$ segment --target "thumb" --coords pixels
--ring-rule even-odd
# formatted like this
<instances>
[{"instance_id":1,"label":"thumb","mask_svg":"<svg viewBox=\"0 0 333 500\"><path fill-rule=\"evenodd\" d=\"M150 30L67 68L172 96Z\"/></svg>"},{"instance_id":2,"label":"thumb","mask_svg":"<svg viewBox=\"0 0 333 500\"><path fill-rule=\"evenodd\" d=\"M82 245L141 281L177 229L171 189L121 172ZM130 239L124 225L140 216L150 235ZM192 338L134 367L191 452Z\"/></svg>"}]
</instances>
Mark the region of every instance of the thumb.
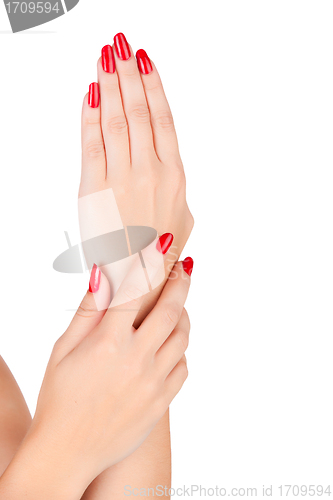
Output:
<instances>
[{"instance_id":1,"label":"thumb","mask_svg":"<svg viewBox=\"0 0 333 500\"><path fill-rule=\"evenodd\" d=\"M110 304L111 294L109 282L106 277L95 263L90 274L89 288L66 331L57 341L57 354L58 362L62 359L78 345L100 322Z\"/></svg>"}]
</instances>

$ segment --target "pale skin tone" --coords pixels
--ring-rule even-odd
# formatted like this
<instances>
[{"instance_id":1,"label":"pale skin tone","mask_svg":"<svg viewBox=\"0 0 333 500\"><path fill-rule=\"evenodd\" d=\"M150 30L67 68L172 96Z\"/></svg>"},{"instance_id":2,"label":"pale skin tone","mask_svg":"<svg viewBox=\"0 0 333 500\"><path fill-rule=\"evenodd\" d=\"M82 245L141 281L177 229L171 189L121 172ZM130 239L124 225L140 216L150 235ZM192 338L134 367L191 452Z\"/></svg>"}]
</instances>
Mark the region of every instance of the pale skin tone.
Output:
<instances>
[{"instance_id":1,"label":"pale skin tone","mask_svg":"<svg viewBox=\"0 0 333 500\"><path fill-rule=\"evenodd\" d=\"M55 345L48 365L39 397L35 416L22 444L0 480L0 496L9 500L46 498L50 500L79 499L87 488L102 472L119 463L138 449L164 414L173 398L179 391L187 377L187 368L184 353L188 344L190 325L184 305L190 286L190 276L184 271L182 263L178 261L156 305L137 329L132 326L143 297L131 301L108 311L96 311L94 294L88 292L67 330ZM102 275L99 289L96 293L106 296L110 293L107 279ZM128 297L132 290L131 275L119 292Z\"/></svg>"},{"instance_id":2,"label":"pale skin tone","mask_svg":"<svg viewBox=\"0 0 333 500\"><path fill-rule=\"evenodd\" d=\"M27 481L19 466L24 462L29 472L48 478L48 484L39 484L39 490L31 491L31 498L47 493L47 498L82 498L86 500L124 497L124 484L147 488L161 484L170 487L171 469L168 405L185 380L187 372L184 354L188 342L189 324L187 313L183 308L190 280L180 265L177 279L169 281L157 303L165 282L144 297L135 301L140 312L132 317L126 313L94 310L93 295L88 293L67 331L55 346L44 381L34 421L20 450L0 482L9 499L19 497L20 480ZM115 53L116 71L112 74L104 72L100 59L97 68L101 99L98 108L90 108L87 95L84 100L82 118L82 172L79 197L112 187L124 225L146 225L155 228L160 235L167 231L174 235L174 241L165 261L170 267L177 260L193 227L193 219L188 209L185 194L185 178L170 110L155 66L150 74L142 75L138 70L133 51L129 60L121 61ZM100 391L101 414L105 419L97 423L95 414L86 423L86 429L106 426L111 434L102 444L92 440L87 434L82 436L80 442L66 450L67 442L73 428L83 427L81 414L72 410L68 414L69 427L60 429L58 422L65 421L73 392L84 407L85 420L91 407L96 407L96 400L89 399L89 391L80 392L80 387L86 372L82 367L106 350L110 356L110 343L118 349L115 359L119 359L119 351L124 353L123 363L119 363L112 372L106 372L110 359L106 359L97 379L92 380L92 369L86 382L91 388L90 398L96 398L96 386ZM2 457L3 469L13 456L30 424L30 417L18 388L13 399L18 401L22 418L9 451ZM38 457L39 442L48 439L50 463L62 461L64 469L57 467L59 476L55 476L52 467L45 466L45 457ZM124 364L138 368L136 359L140 353L142 380L138 376L135 394L129 399L134 376L132 372L126 378L123 371ZM136 392L143 399L148 380L154 380L154 393L146 396L145 410L139 419ZM80 464L80 474L73 473L70 484L65 476L73 463ZM168 323L156 345L153 341L159 322ZM150 372L152 359L155 367L164 357L164 372ZM114 386L121 387L112 394L109 386L105 387L105 379L115 381ZM133 431L130 437L121 431L123 419ZM72 380L71 392L66 394L61 388L68 379ZM102 274L100 293L107 293L107 281ZM36 457L34 472L28 468L30 454ZM48 428L59 438L57 444L48 438ZM117 419L112 410L116 403L120 409ZM119 346L117 334L121 329L122 342ZM119 404L126 395L126 409ZM98 460L91 462L89 456L99 456ZM59 412L55 412L54 401L58 402ZM116 442L114 435L121 436L120 443ZM61 491L57 490L57 483L62 485ZM151 359L147 365L147 351ZM164 393L164 399L156 397ZM106 399L110 404L105 408Z\"/></svg>"},{"instance_id":3,"label":"pale skin tone","mask_svg":"<svg viewBox=\"0 0 333 500\"><path fill-rule=\"evenodd\" d=\"M1 445L0 450L0 476L2 475L7 466L14 456L18 449L31 424L31 417L23 396L13 376L3 359L0 356L0 441Z\"/></svg>"}]
</instances>

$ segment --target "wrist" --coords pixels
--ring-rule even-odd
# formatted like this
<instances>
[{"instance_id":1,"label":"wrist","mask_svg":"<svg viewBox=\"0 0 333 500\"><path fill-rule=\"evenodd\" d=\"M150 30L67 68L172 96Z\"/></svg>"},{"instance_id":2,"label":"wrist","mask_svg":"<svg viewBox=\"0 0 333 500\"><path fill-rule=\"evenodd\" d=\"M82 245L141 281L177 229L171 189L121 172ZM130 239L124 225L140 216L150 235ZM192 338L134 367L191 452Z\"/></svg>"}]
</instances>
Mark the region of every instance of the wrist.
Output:
<instances>
[{"instance_id":1,"label":"wrist","mask_svg":"<svg viewBox=\"0 0 333 500\"><path fill-rule=\"evenodd\" d=\"M0 480L0 498L6 498L6 500L20 500L24 498L28 500L35 500L39 498L46 498L50 500L78 500L82 495L90 481L87 473L69 445L65 447L60 445L55 436L33 424L12 461Z\"/></svg>"}]
</instances>

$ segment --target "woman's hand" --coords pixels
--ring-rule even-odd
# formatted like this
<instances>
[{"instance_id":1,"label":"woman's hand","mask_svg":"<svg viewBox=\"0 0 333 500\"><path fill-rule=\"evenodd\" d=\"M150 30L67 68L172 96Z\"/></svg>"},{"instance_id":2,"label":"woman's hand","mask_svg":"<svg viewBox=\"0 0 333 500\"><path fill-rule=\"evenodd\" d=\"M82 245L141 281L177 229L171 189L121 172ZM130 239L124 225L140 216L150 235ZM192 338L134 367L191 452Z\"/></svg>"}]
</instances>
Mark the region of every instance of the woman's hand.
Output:
<instances>
[{"instance_id":1,"label":"woman's hand","mask_svg":"<svg viewBox=\"0 0 333 500\"><path fill-rule=\"evenodd\" d=\"M128 298L128 302L102 312L95 309L95 296L107 303L109 299L109 284L98 268L94 268L90 286L94 293L88 291L65 334L56 342L48 365L38 401L35 417L22 449L4 476L4 483L0 483L0 492L14 491L21 484L12 469L20 465L20 477L35 478L35 488L45 481L46 498L74 498L77 493L82 494L90 482L101 472L130 454L141 444L165 412L187 377L187 369L184 355L188 342L190 324L184 305L190 284L189 260L185 263L177 263L174 268L157 304L137 330L132 327L141 298L135 283L136 268L132 269L117 293ZM15 479L12 489L1 490L4 486L11 477ZM33 490L33 495L24 498L42 498L43 490ZM8 499L17 497L8 495Z\"/></svg>"},{"instance_id":2,"label":"woman's hand","mask_svg":"<svg viewBox=\"0 0 333 500\"><path fill-rule=\"evenodd\" d=\"M66 333L57 341L48 366L40 395L34 420L36 426L46 427L62 437L64 450L68 441L76 452L79 463L90 464L89 468L95 474L118 462L134 451L143 441L167 409L171 401L180 389L187 375L186 365L183 356L187 345L189 330L189 322L187 314L183 308L190 284L190 276L184 271L182 263L177 263L172 275L155 307L136 331L132 325L136 315L138 304L142 299L128 277L118 292L126 297L139 297L108 311L98 325L88 332L89 326L101 313L94 313L94 297L89 291ZM107 281L101 274L99 291L107 296Z\"/></svg>"},{"instance_id":3,"label":"woman's hand","mask_svg":"<svg viewBox=\"0 0 333 500\"><path fill-rule=\"evenodd\" d=\"M171 112L156 68L143 50L136 52L136 59L123 34L117 34L114 38L114 45L102 47L102 56L97 65L98 83L90 84L89 93L84 99L82 118L82 172L79 196L79 215L82 241L129 226L151 226L159 233L173 233L174 237L171 248L167 255L167 270L162 269L150 285L151 292L145 296L135 320L135 327L139 326L156 302L171 268L180 255L193 227L193 219L186 202L184 169L181 161ZM171 486L171 458L168 409L157 426L141 446L125 460L98 476L85 493L84 498L88 500L122 499L124 486L129 483L144 487L162 484ZM133 257L129 250L129 258L106 265L107 260L94 255L87 258L88 252L83 248L89 266L96 262L110 282L112 295L119 285ZM146 261L146 273L150 277L149 266Z\"/></svg>"},{"instance_id":4,"label":"woman's hand","mask_svg":"<svg viewBox=\"0 0 333 500\"><path fill-rule=\"evenodd\" d=\"M117 34L114 49L110 46L104 47L97 66L99 84L95 83L90 86L90 92L84 99L82 119L82 175L79 196L83 196L109 188L113 189L122 220L125 225L146 225L155 228L159 234L170 231L174 236L174 247L183 247L193 227L193 219L186 203L184 171L178 148L177 138L171 112L157 70L144 51L138 51L136 59L123 34Z\"/></svg>"},{"instance_id":5,"label":"woman's hand","mask_svg":"<svg viewBox=\"0 0 333 500\"><path fill-rule=\"evenodd\" d=\"M95 236L97 227L103 228L99 234L118 229L119 218L115 212L119 212L123 226L148 226L154 228L160 235L167 232L174 234L174 238L168 261L171 265L178 259L193 227L193 218L186 203L185 176L179 152L176 134L171 112L156 68L143 50L138 50L136 59L123 34L116 34L114 47L109 46L103 47L102 56L97 63L98 83L90 84L90 90L84 99L82 118L82 173L79 194L80 199L87 198L79 207L84 206L80 215L81 234ZM115 278L114 266L109 270L104 262L93 259L106 275L113 286ZM111 188L116 201L117 211L111 201L105 202L104 195L89 198L94 193L99 193ZM161 290L161 286L149 299L151 304ZM150 309L143 304L143 308L146 312ZM136 319L142 320L144 313Z\"/></svg>"}]
</instances>

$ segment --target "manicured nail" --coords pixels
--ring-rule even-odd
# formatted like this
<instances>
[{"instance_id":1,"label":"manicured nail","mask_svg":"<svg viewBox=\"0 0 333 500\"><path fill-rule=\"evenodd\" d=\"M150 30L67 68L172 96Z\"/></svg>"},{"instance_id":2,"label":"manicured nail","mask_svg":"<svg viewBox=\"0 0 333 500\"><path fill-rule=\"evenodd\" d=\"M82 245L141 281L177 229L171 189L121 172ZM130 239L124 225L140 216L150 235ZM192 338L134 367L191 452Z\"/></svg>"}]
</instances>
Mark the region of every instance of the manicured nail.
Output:
<instances>
[{"instance_id":1,"label":"manicured nail","mask_svg":"<svg viewBox=\"0 0 333 500\"><path fill-rule=\"evenodd\" d=\"M114 40L115 49L118 57L122 60L128 60L131 56L130 48L126 38L123 33L119 33L115 35Z\"/></svg>"},{"instance_id":2,"label":"manicured nail","mask_svg":"<svg viewBox=\"0 0 333 500\"><path fill-rule=\"evenodd\" d=\"M115 60L113 50L111 46L107 45L103 47L101 52L102 56L102 66L104 71L108 73L114 73L115 71Z\"/></svg>"},{"instance_id":3,"label":"manicured nail","mask_svg":"<svg viewBox=\"0 0 333 500\"><path fill-rule=\"evenodd\" d=\"M152 72L153 68L150 60L145 50L141 49L136 52L137 63L139 69L142 74L146 75Z\"/></svg>"},{"instance_id":4,"label":"manicured nail","mask_svg":"<svg viewBox=\"0 0 333 500\"><path fill-rule=\"evenodd\" d=\"M99 105L99 87L98 83L94 83L91 83L89 87L89 93L88 102L89 106L93 108L97 108Z\"/></svg>"},{"instance_id":5,"label":"manicured nail","mask_svg":"<svg viewBox=\"0 0 333 500\"><path fill-rule=\"evenodd\" d=\"M89 291L92 293L96 293L99 289L101 277L101 272L99 268L98 268L96 264L94 264L92 269L89 284Z\"/></svg>"},{"instance_id":6,"label":"manicured nail","mask_svg":"<svg viewBox=\"0 0 333 500\"><path fill-rule=\"evenodd\" d=\"M158 240L156 246L157 250L163 254L165 254L169 249L173 241L173 235L170 233L164 233Z\"/></svg>"},{"instance_id":7,"label":"manicured nail","mask_svg":"<svg viewBox=\"0 0 333 500\"><path fill-rule=\"evenodd\" d=\"M184 259L182 263L184 271L190 276L191 276L193 268L193 263L194 265L193 259L190 257L188 257Z\"/></svg>"}]
</instances>

